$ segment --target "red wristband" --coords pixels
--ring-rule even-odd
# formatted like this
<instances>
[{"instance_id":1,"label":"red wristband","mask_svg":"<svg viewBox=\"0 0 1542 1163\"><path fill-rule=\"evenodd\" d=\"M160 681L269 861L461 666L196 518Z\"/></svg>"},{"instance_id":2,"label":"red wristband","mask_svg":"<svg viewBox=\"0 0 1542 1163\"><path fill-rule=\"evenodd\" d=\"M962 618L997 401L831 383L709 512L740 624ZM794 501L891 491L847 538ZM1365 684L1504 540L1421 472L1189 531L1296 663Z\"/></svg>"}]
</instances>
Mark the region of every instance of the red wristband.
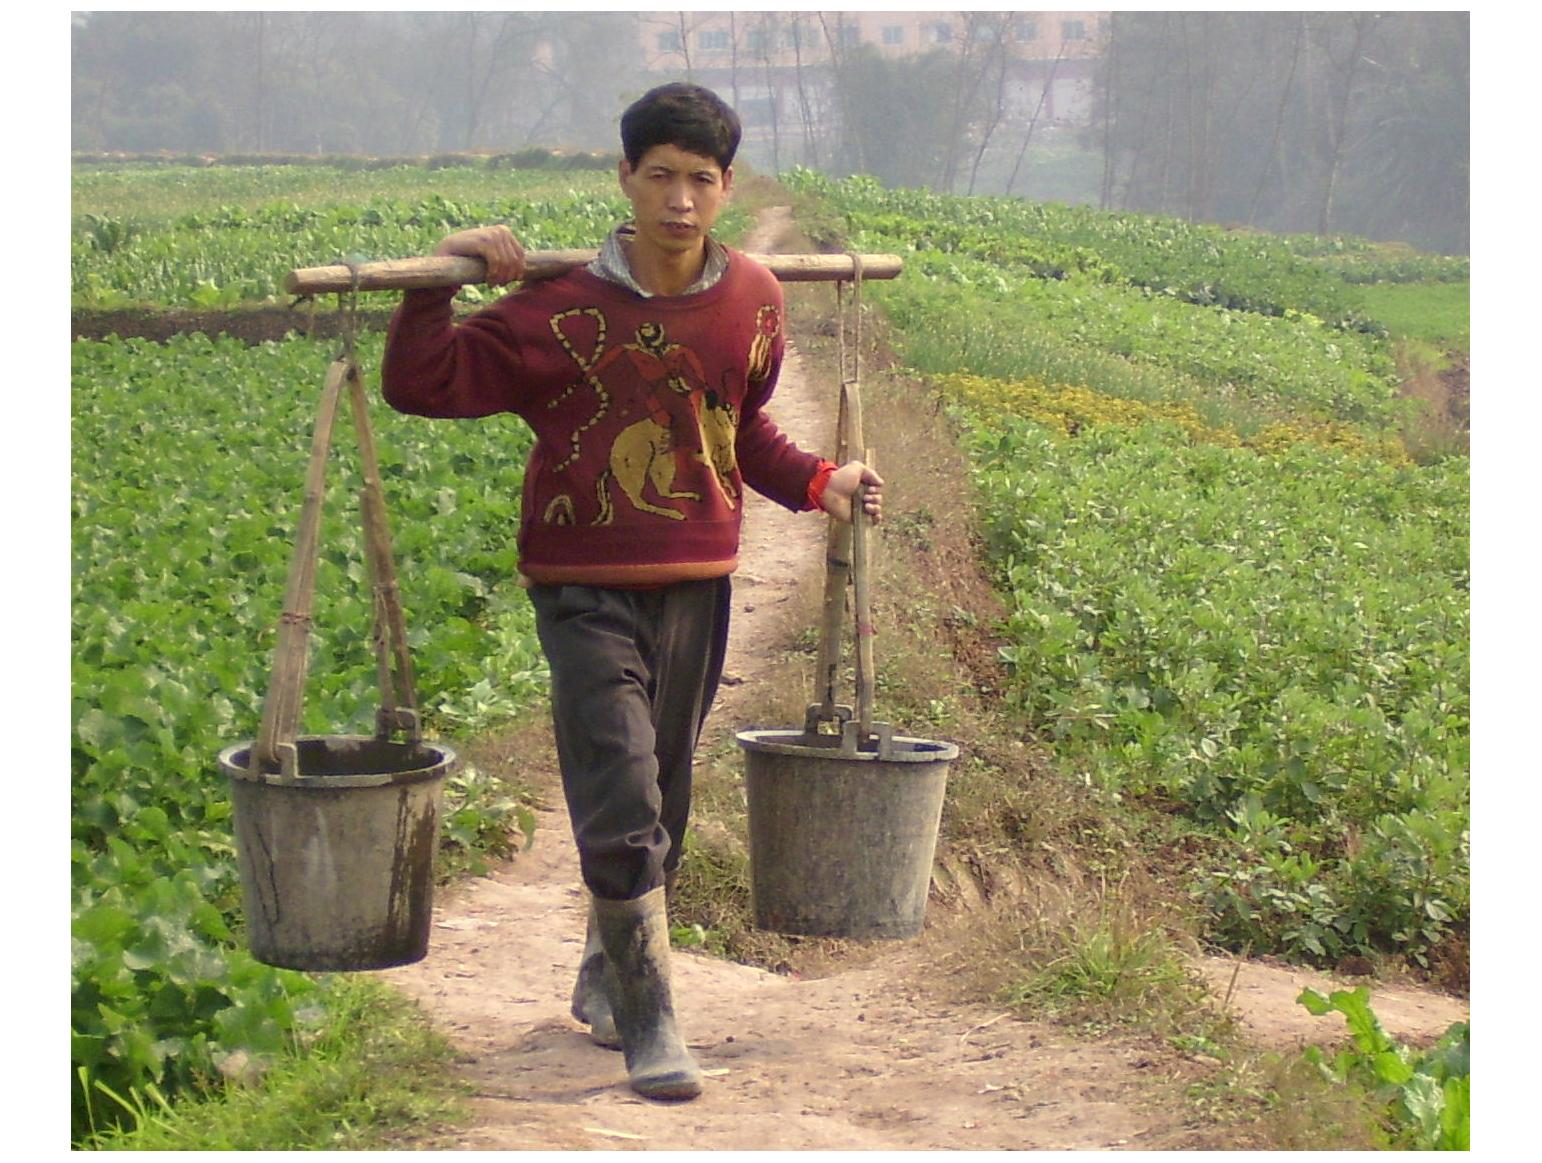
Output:
<instances>
[{"instance_id":1,"label":"red wristband","mask_svg":"<svg viewBox=\"0 0 1542 1163\"><path fill-rule=\"evenodd\" d=\"M821 460L817 469L810 481L807 491L807 507L811 509L822 509L822 497L831 477L838 467L828 460Z\"/></svg>"}]
</instances>

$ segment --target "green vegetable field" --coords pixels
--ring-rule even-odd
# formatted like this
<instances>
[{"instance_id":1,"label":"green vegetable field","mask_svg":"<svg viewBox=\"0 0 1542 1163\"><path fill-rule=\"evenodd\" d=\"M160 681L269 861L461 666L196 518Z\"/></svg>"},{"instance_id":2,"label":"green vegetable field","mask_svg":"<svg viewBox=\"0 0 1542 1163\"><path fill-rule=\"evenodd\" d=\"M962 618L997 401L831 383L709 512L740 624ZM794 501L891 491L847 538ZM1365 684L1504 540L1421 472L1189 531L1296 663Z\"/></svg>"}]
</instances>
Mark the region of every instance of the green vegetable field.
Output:
<instances>
[{"instance_id":1,"label":"green vegetable field","mask_svg":"<svg viewBox=\"0 0 1542 1163\"><path fill-rule=\"evenodd\" d=\"M265 968L242 953L227 791L210 761L220 746L252 737L262 708L320 385L337 346L297 336L256 346L194 333L162 344L136 339L74 342L72 353L72 895L72 1055L75 1134L115 1117L133 1093L186 1087L234 1050L270 1055L292 1045L318 987L304 975ZM473 732L512 714L545 685L529 609L514 581L514 541L528 431L515 420L425 425L377 406L373 414L419 693L429 731ZM177 307L197 305L200 280L217 289L221 303L267 297L288 268L346 254L391 255L426 251L454 222L423 213L497 214L489 205L452 208L422 197L359 206L237 203L253 180L244 170L202 176L231 184L217 211L154 218L166 172L82 174L76 193L77 306L100 305L99 285L121 300ZM378 693L369 642L372 609L358 528L356 451L345 422L332 452L303 730L371 730ZM499 847L520 813L488 778L470 770L449 787L445 843L466 864ZM543 174L527 184L552 188L548 200L522 204L542 245L596 245L608 220L591 174L577 193L556 189L573 179ZM112 248L90 242L105 220L91 206L109 185L118 221L135 223ZM381 336L363 336L358 354L366 369L378 369ZM405 183L420 194L437 178L421 171ZM298 225L292 234L274 224L326 222L325 232ZM314 187L311 197L335 196L335 187Z\"/></svg>"},{"instance_id":2,"label":"green vegetable field","mask_svg":"<svg viewBox=\"0 0 1542 1163\"><path fill-rule=\"evenodd\" d=\"M209 761L219 745L252 737L265 694L318 388L333 351L303 338L259 346L194 334L163 345L140 340L75 343L73 355L73 802L75 1062L113 1087L188 1081L221 1051L278 1049L300 1018L292 1000L311 988L303 976L267 970L228 948L238 907L226 790ZM511 578L526 430L514 423L468 427L407 424L388 410L377 410L377 439L396 527L394 540L421 701L431 726L470 731L513 711L545 678L527 608ZM378 692L369 641L372 607L357 525L357 462L344 426L332 457L304 731L371 731ZM473 776L452 792L465 847L506 821L509 809ZM378 336L360 354L378 364Z\"/></svg>"},{"instance_id":3,"label":"green vegetable field","mask_svg":"<svg viewBox=\"0 0 1542 1163\"><path fill-rule=\"evenodd\" d=\"M947 197L798 172L788 182L834 209L858 249L906 253L907 277L875 289L910 366L931 376L959 422L979 491L979 534L1012 612L1002 630L1013 710L1049 742L1064 769L1114 797L1170 805L1197 829L1222 841L1220 856L1196 871L1191 889L1217 944L1331 964L1343 955L1393 951L1423 963L1447 935L1465 931L1469 907L1469 477L1465 457L1415 463L1397 437L1415 405L1398 394L1393 328L1370 313L1374 304L1397 304L1402 335L1450 334L1455 295L1465 316L1465 262L1336 240L1336 245L1004 199ZM1386 295L1383 288L1412 288L1435 304L1437 322L1424 326L1413 295Z\"/></svg>"},{"instance_id":4,"label":"green vegetable field","mask_svg":"<svg viewBox=\"0 0 1542 1163\"><path fill-rule=\"evenodd\" d=\"M1201 840L1185 886L1215 947L1331 965L1346 955L1396 955L1421 964L1466 932L1469 914L1469 464L1405 439L1421 405L1400 391L1400 343L1466 346L1467 262L1346 238L1283 237L1010 199L949 197L794 171L782 182L840 226L830 245L905 255L904 277L868 288L906 369L924 378L952 419L978 492L976 539L1008 611L998 631L1007 710L1063 773L1113 804L1148 806ZM266 687L320 383L338 345L298 335L256 345L191 333L163 343L114 337L72 343L72 1139L80 1143L151 1096L195 1089L231 1054L289 1054L326 1007L326 979L263 967L243 951L227 792L213 762L220 747L254 736ZM281 277L292 266L425 253L450 229L507 221L530 248L595 246L624 209L612 173L411 168L96 166L73 174L72 305L77 309L209 310L284 304ZM528 607L514 583L514 541L528 433L516 419L428 423L372 410L420 698L429 734L464 737L503 722L541 696L545 678ZM319 732L369 729L376 706L370 600L357 528L356 449L343 422L331 457L304 728ZM490 778L469 768L448 790L443 848L461 868L501 851L531 819ZM1407 1071L1419 1086L1446 1086L1441 1055ZM377 384L381 336L358 342L367 382ZM719 231L732 236L748 219L736 208Z\"/></svg>"}]
</instances>

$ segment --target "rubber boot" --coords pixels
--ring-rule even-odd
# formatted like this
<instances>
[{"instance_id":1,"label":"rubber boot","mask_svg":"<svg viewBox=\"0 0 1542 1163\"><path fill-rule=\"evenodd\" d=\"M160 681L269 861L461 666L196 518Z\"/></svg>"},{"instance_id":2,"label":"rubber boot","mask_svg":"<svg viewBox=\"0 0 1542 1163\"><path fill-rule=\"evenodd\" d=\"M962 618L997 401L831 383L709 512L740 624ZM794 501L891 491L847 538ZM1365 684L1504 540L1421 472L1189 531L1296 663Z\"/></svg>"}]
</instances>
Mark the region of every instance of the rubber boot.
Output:
<instances>
[{"instance_id":1,"label":"rubber boot","mask_svg":"<svg viewBox=\"0 0 1542 1163\"><path fill-rule=\"evenodd\" d=\"M644 1097L660 1099L689 1099L701 1094L702 1073L679 1035L673 1010L670 982L669 939L664 890L662 886L631 902L594 899L595 912L607 960L615 976L614 1015L621 1037L631 1088Z\"/></svg>"},{"instance_id":2,"label":"rubber boot","mask_svg":"<svg viewBox=\"0 0 1542 1163\"><path fill-rule=\"evenodd\" d=\"M594 1043L608 1049L622 1050L622 1041L616 1027L610 997L615 988L614 980L606 980L606 961L595 918L592 904L588 916L585 946L571 1001L571 1013L576 1020L590 1027L589 1036ZM673 913L678 870L670 870L665 875L666 916Z\"/></svg>"},{"instance_id":3,"label":"rubber boot","mask_svg":"<svg viewBox=\"0 0 1542 1163\"><path fill-rule=\"evenodd\" d=\"M592 903L588 913L585 945L571 1001L571 1013L576 1020L590 1027L589 1036L594 1043L609 1049L622 1049L622 1042L616 1027L610 998L614 990L614 982L605 980L607 963Z\"/></svg>"}]
</instances>

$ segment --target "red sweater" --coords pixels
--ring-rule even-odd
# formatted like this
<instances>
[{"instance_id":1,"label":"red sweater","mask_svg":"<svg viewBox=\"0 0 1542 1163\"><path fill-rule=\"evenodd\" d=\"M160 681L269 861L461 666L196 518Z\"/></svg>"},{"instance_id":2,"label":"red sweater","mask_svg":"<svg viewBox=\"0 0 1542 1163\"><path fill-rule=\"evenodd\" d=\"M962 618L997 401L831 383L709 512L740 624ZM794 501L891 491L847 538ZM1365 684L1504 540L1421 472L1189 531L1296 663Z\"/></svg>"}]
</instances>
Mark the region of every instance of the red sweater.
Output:
<instances>
[{"instance_id":1,"label":"red sweater","mask_svg":"<svg viewBox=\"0 0 1542 1163\"><path fill-rule=\"evenodd\" d=\"M408 291L391 323L382 366L383 398L398 411L431 417L470 418L511 411L526 420L537 437L525 473L519 536L520 571L535 583L643 586L724 575L736 568L744 484L792 510L807 508L809 487L821 459L796 448L762 411L775 386L784 350L782 290L774 275L734 250L727 270L716 285L693 295L645 298L582 270L521 288L458 325L452 321L451 289Z\"/></svg>"}]
</instances>

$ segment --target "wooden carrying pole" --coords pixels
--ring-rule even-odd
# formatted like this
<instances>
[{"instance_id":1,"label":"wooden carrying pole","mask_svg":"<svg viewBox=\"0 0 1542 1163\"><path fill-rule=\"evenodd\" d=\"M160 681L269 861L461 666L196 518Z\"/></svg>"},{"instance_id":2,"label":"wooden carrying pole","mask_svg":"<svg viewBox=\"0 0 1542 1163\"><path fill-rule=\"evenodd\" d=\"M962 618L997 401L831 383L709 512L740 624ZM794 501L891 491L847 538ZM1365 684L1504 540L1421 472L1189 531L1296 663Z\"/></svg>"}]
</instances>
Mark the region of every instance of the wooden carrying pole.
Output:
<instances>
[{"instance_id":1,"label":"wooden carrying pole","mask_svg":"<svg viewBox=\"0 0 1542 1163\"><path fill-rule=\"evenodd\" d=\"M481 259L450 256L429 256L295 269L287 273L284 282L286 293L301 296L352 291L398 290L484 283L486 266ZM749 254L749 258L768 268L782 282L852 280L859 262L861 279L893 279L901 273L902 259L896 255L802 254ZM529 251L525 257L525 281L537 281L555 277L593 261L597 250Z\"/></svg>"}]
</instances>

